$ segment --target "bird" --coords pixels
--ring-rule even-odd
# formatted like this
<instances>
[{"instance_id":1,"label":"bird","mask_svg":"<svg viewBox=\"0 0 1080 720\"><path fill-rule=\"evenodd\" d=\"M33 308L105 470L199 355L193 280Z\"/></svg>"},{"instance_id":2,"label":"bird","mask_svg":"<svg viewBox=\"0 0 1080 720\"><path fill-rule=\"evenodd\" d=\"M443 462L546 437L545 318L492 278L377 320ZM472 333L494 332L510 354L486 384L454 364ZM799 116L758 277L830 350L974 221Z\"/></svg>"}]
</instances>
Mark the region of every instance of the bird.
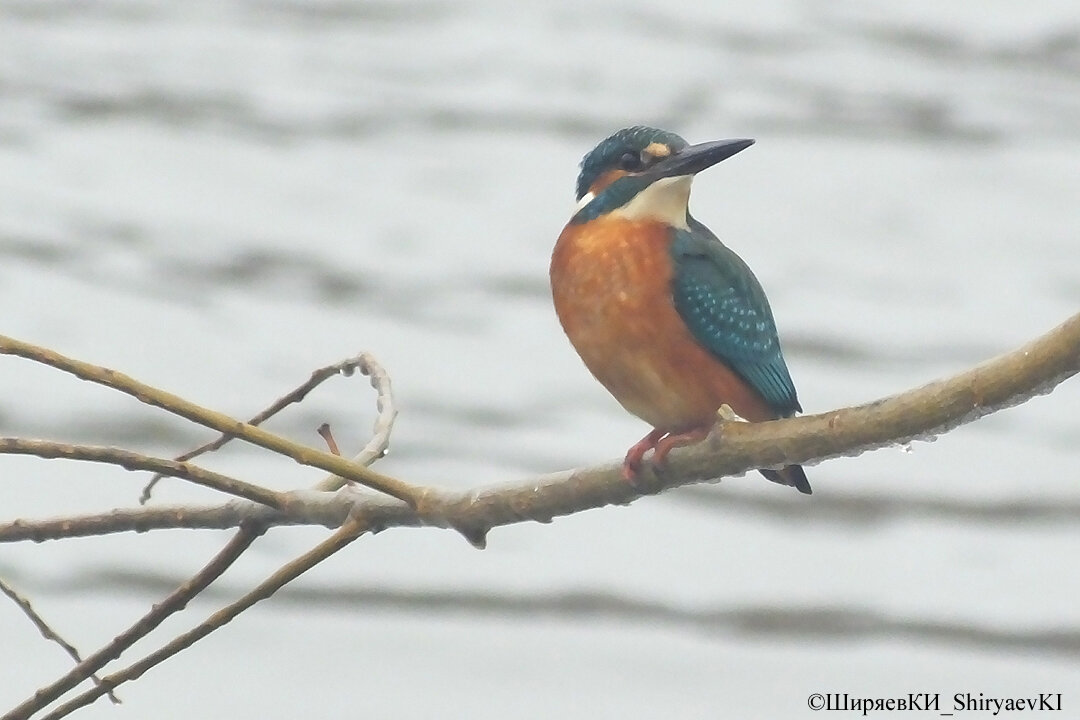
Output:
<instances>
[{"instance_id":1,"label":"bird","mask_svg":"<svg viewBox=\"0 0 1080 720\"><path fill-rule=\"evenodd\" d=\"M633 483L650 449L654 466L662 465L671 449L706 439L723 404L746 421L757 422L793 416L802 409L783 354L773 314L763 288L747 264L689 212L690 187L696 174L754 145L753 139L733 139L691 144L675 133L647 126L633 126L616 131L583 157L576 185L577 205L554 246L550 268L551 293L560 324L587 368L625 409L654 428L626 452L621 474ZM790 465L777 469L759 469L768 480L811 494L811 487L801 465Z\"/></svg>"}]
</instances>

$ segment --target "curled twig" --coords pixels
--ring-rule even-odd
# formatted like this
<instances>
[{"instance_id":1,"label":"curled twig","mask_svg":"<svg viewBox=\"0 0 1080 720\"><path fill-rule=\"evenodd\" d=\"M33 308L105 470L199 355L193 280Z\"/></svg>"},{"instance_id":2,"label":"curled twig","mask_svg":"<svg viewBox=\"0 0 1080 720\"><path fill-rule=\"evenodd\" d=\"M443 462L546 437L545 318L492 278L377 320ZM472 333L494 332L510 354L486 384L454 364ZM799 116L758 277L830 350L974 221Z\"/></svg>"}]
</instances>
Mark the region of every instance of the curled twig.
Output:
<instances>
[{"instance_id":1,"label":"curled twig","mask_svg":"<svg viewBox=\"0 0 1080 720\"><path fill-rule=\"evenodd\" d=\"M217 578L271 525L264 515L256 516L256 504L234 503L224 507L248 510L238 517L242 529L210 563L102 649L83 661L78 658L76 667L10 712L5 718L26 718L58 699L89 676L99 682L99 690L85 693L54 711L49 717L61 717L107 692L113 698L111 688L175 654L254 604L363 533L366 527L358 521L333 523L342 526L333 537L306 555L281 569L260 587L141 663L132 675L115 674L102 681L94 673L160 625L169 616L180 610ZM285 507L287 494L277 493L179 461L164 460L120 450L0 437L0 452L36 455L45 458L61 457L117 464L128 469L152 469L164 475L176 476L246 498L280 512ZM261 422L292 402L300 402L316 385L336 373L350 374L356 369L373 376L372 384L378 391L376 433L359 457L365 466L385 452L394 415L388 376L371 356L364 355L315 371L309 380L253 419L254 423ZM186 460L218 447L243 433L223 433L217 440L180 457ZM136 387L136 382L102 369L110 386ZM339 454L328 425L321 428L334 456ZM138 398L153 405L154 388L150 388ZM73 526L64 519L56 521L61 532L69 532ZM173 509L172 519L182 522L186 509ZM81 363L62 358L76 370L88 370ZM35 619L27 603L16 600ZM17 520L8 527L28 527ZM167 404L170 398L158 398Z\"/></svg>"},{"instance_id":2,"label":"curled twig","mask_svg":"<svg viewBox=\"0 0 1080 720\"><path fill-rule=\"evenodd\" d=\"M306 381L288 393L274 401L270 406L250 418L247 423L253 426L260 425L291 404L301 403L307 395L326 380L339 374L350 377L357 368L364 374L368 374L366 369L372 362L371 356L365 353L313 371ZM182 454L174 458L177 462L183 462L194 458L204 453L215 451L237 436L223 432L217 439ZM149 501L153 488L165 475L157 472L145 486L140 498L140 505ZM380 412L381 410L381 393L380 395Z\"/></svg>"},{"instance_id":3,"label":"curled twig","mask_svg":"<svg viewBox=\"0 0 1080 720\"><path fill-rule=\"evenodd\" d=\"M390 377L386 371L370 353L363 353L360 357L362 362L359 366L360 371L370 378L371 385L377 392L376 404L377 416L374 423L373 436L353 461L366 466L385 456L389 449L390 439L397 413L394 401Z\"/></svg>"},{"instance_id":4,"label":"curled twig","mask_svg":"<svg viewBox=\"0 0 1080 720\"><path fill-rule=\"evenodd\" d=\"M14 355L50 366L85 380L106 386L129 395L146 404L157 407L201 425L235 437L293 459L302 464L322 469L389 495L416 507L423 494L423 488L418 488L392 477L381 474L341 457L317 450L203 407L172 394L138 381L120 372L67 357L49 349L0 335L0 354Z\"/></svg>"},{"instance_id":5,"label":"curled twig","mask_svg":"<svg viewBox=\"0 0 1080 720\"><path fill-rule=\"evenodd\" d=\"M385 455L389 448L390 438L397 413L394 401L390 377L386 371L370 353L363 353L358 358L357 368L365 375L369 376L372 386L377 392L376 404L377 414L371 438L362 450L352 459L357 464L368 466ZM343 478L332 474L316 486L317 489L331 491L339 489L344 485Z\"/></svg>"}]
</instances>

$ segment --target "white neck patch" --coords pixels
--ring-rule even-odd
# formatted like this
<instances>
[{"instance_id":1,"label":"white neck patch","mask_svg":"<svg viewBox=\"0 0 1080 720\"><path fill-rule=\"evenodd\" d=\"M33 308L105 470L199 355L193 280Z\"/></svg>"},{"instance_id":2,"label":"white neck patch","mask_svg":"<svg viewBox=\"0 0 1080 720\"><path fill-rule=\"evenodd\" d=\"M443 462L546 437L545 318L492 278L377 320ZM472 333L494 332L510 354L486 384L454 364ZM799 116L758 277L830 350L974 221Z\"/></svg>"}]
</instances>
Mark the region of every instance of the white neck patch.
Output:
<instances>
[{"instance_id":1,"label":"white neck patch","mask_svg":"<svg viewBox=\"0 0 1080 720\"><path fill-rule=\"evenodd\" d=\"M576 214L586 207L594 198L595 200L595 194L592 192L587 192L577 203L572 214Z\"/></svg>"},{"instance_id":2,"label":"white neck patch","mask_svg":"<svg viewBox=\"0 0 1080 720\"><path fill-rule=\"evenodd\" d=\"M682 229L688 229L687 218L687 210L693 175L683 175L664 178L655 181L635 196L631 201L609 213L613 217L631 220L653 220Z\"/></svg>"}]
</instances>

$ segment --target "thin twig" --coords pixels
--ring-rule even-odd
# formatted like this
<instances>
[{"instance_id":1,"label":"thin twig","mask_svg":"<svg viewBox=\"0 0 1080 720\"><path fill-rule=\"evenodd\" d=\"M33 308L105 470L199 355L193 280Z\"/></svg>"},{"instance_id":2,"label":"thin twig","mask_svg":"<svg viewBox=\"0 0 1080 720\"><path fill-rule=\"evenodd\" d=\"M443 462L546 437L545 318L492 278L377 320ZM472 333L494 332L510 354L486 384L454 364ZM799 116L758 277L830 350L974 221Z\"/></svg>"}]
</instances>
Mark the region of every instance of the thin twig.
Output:
<instances>
[{"instance_id":1,"label":"thin twig","mask_svg":"<svg viewBox=\"0 0 1080 720\"><path fill-rule=\"evenodd\" d=\"M328 379L339 374L349 377L358 369L364 374L368 374L365 369L373 360L367 353L344 360L338 363L315 370L305 382L277 400L267 408L253 416L246 423L257 427L291 404L301 403L311 391ZM174 460L182 462L192 459L204 453L218 450L236 436L223 432L217 439L177 456ZM165 475L157 472L145 487L139 499L141 505L149 501L153 488Z\"/></svg>"},{"instance_id":2,"label":"thin twig","mask_svg":"<svg viewBox=\"0 0 1080 720\"><path fill-rule=\"evenodd\" d=\"M167 617L183 609L190 600L204 590L209 584L222 575L265 530L265 526L257 523L244 524L221 551L195 575L179 587L163 601L153 606L150 611L108 644L81 662L60 678L49 685L40 689L31 697L5 715L1 720L25 720L57 699L95 673L161 624ZM105 679L98 684L100 691L95 697L114 688L116 684Z\"/></svg>"},{"instance_id":3,"label":"thin twig","mask_svg":"<svg viewBox=\"0 0 1080 720\"><path fill-rule=\"evenodd\" d=\"M359 370L370 378L371 387L377 391L376 405L377 416L374 422L373 436L359 454L353 458L354 462L367 466L386 455L389 450L390 439L397 414L390 376L382 365L371 354L365 353L360 356L363 362Z\"/></svg>"},{"instance_id":4,"label":"thin twig","mask_svg":"<svg viewBox=\"0 0 1080 720\"><path fill-rule=\"evenodd\" d=\"M357 358L362 362L356 367L365 375L369 376L372 388L376 390L377 396L376 400L377 414L374 424L372 437L361 451L352 460L358 464L368 466L388 453L390 440L397 412L394 400L390 376L379 362L370 353L363 353ZM317 485L316 489L331 491L339 490L344 484L344 478L332 474Z\"/></svg>"},{"instance_id":5,"label":"thin twig","mask_svg":"<svg viewBox=\"0 0 1080 720\"><path fill-rule=\"evenodd\" d=\"M144 403L161 409L222 433L232 435L250 443L289 457L302 464L322 469L397 498L415 508L421 500L424 490L345 459L301 444L193 403L180 397L140 382L120 372L67 357L49 349L0 335L0 354L14 355L50 366L85 380L106 386L129 395Z\"/></svg>"},{"instance_id":6,"label":"thin twig","mask_svg":"<svg viewBox=\"0 0 1080 720\"><path fill-rule=\"evenodd\" d=\"M33 608L29 600L16 591L0 577L0 591L9 597L24 613L46 639L56 643L77 663L82 663L82 658L78 650L55 631L48 624ZM111 701L115 704L122 702L109 690L107 694ZM90 676L94 683L100 685L101 680L95 673Z\"/></svg>"},{"instance_id":7,"label":"thin twig","mask_svg":"<svg viewBox=\"0 0 1080 720\"><path fill-rule=\"evenodd\" d=\"M39 520L17 519L7 523L0 523L0 542L34 541L39 542L64 539L70 537L94 537L120 532L142 532L158 529L203 529L224 530L237 528L246 521L256 521L269 527L284 525L323 525L332 529L340 526L350 509L347 504L338 503L336 509L301 501L297 515L291 510L286 514L249 501L233 501L222 505L210 506L174 506L125 508L80 516L64 516ZM325 517L326 522L320 522L319 517Z\"/></svg>"},{"instance_id":8,"label":"thin twig","mask_svg":"<svg viewBox=\"0 0 1080 720\"><path fill-rule=\"evenodd\" d=\"M82 663L62 678L40 691L29 701L6 717L23 717L18 713L25 712L27 717L57 699L84 679L85 673L93 671L119 656L135 642L148 634L170 615L180 610L224 571L269 526L262 522L247 522L232 540L205 569L180 587L145 616L87 661ZM278 401L254 421L261 422L291 402L298 402L327 377L339 373L350 374L358 368L368 375L371 364L378 368L388 383L385 373L369 355L360 357L316 371L306 383ZM99 454L91 448L81 448L56 444L24 446L13 442L12 452L32 448L49 457L80 457L84 459L96 458ZM131 453L120 455L110 453L108 448L101 454L115 462L118 457L126 460L125 465L142 463L151 460ZM302 568L289 577L290 566L286 566L270 580L282 585L306 569ZM229 440L231 436L223 435L215 442L203 447L200 451L216 449ZM335 455L340 454L327 427L325 425L331 452ZM385 415L383 394L380 390L378 404L380 418ZM185 461L199 453L194 451L182 456ZM173 653L169 653L161 656L157 662L163 661ZM233 616L243 610L245 607L235 607ZM176 517L183 517L183 510L175 511ZM62 715L67 713L60 707L55 714ZM174 470L181 466L180 461L169 464L175 465ZM250 600L250 605L262 598L257 597ZM229 607L217 615L230 613ZM344 525L335 537L345 531ZM274 507L281 508L280 496L279 501ZM357 537L364 531L358 527ZM36 707L27 706L29 702L35 703ZM177 647L174 652L179 652L184 647ZM75 708L77 700L69 704ZM110 688L115 685L110 677ZM192 636L191 643L199 638ZM389 438L379 441L385 444ZM211 627L203 634L209 634ZM227 619L219 624L224 625Z\"/></svg>"},{"instance_id":9,"label":"thin twig","mask_svg":"<svg viewBox=\"0 0 1080 720\"><path fill-rule=\"evenodd\" d=\"M341 455L340 449L333 435L330 425L327 423L323 423L317 428L317 432L323 439L326 443L330 453L336 455Z\"/></svg>"},{"instance_id":10,"label":"thin twig","mask_svg":"<svg viewBox=\"0 0 1080 720\"><path fill-rule=\"evenodd\" d=\"M42 720L59 720L75 710L90 704L106 692L125 682L139 678L144 673L222 627L251 606L271 596L280 588L354 541L367 531L368 526L360 517L353 515L335 533L312 549L281 568L251 591L233 603L215 613L198 626L174 639L158 650L124 669L103 678L101 686L89 690L58 707ZM12 716L11 720L29 716Z\"/></svg>"},{"instance_id":11,"label":"thin twig","mask_svg":"<svg viewBox=\"0 0 1080 720\"><path fill-rule=\"evenodd\" d=\"M117 465L127 470L149 470L176 477L280 510L285 507L285 495L280 493L187 463L173 461L109 447L75 445L50 441L3 437L0 441L0 454L13 454L32 455L46 459L69 459Z\"/></svg>"}]
</instances>

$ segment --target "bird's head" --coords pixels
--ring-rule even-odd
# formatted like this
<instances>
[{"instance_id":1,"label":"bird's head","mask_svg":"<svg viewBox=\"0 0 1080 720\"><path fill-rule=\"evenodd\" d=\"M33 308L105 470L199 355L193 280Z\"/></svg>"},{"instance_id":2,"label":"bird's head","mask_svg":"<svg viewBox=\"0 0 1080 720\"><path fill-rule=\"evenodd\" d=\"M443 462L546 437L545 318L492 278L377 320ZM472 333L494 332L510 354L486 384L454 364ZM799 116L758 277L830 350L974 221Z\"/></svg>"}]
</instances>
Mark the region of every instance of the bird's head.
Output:
<instances>
[{"instance_id":1,"label":"bird's head","mask_svg":"<svg viewBox=\"0 0 1080 720\"><path fill-rule=\"evenodd\" d=\"M570 223L583 223L609 214L630 219L652 219L678 227L685 227L691 181L695 174L749 147L755 141L748 139L724 140L691 145L674 133L646 126L636 126L620 130L602 141L583 158L577 184L577 206Z\"/></svg>"}]
</instances>

